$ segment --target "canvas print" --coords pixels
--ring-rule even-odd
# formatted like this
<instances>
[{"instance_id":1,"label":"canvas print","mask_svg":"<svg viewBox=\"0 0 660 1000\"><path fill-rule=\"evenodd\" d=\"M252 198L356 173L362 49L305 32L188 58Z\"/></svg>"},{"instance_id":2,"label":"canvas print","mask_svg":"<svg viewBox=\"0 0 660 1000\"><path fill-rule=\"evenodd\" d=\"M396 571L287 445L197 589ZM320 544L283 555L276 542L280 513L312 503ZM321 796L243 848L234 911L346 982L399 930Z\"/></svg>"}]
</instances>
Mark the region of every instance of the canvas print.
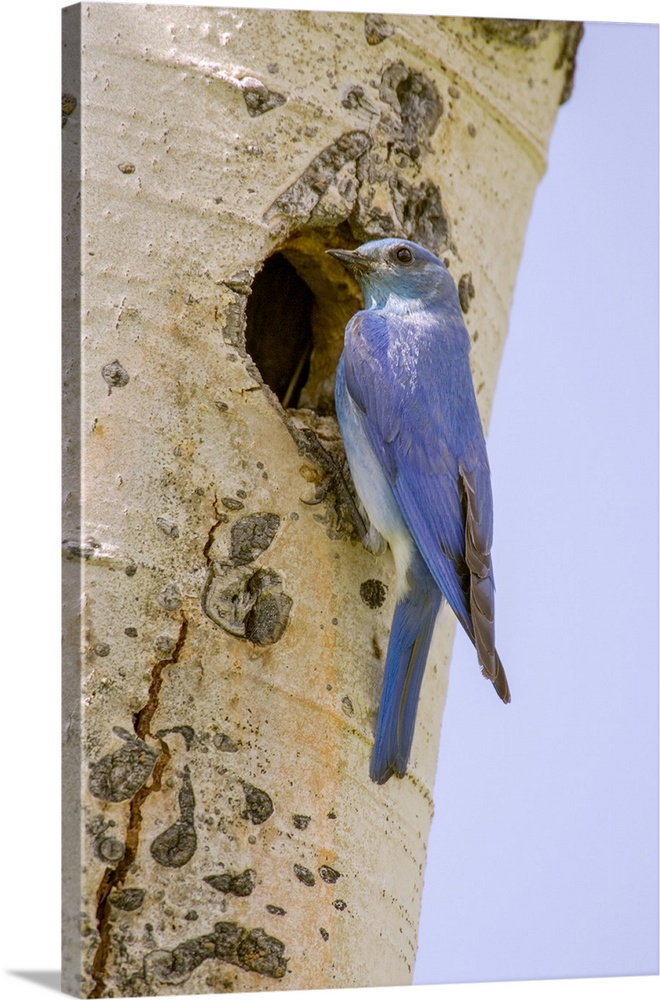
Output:
<instances>
[{"instance_id":1,"label":"canvas print","mask_svg":"<svg viewBox=\"0 0 660 1000\"><path fill-rule=\"evenodd\" d=\"M493 492L486 437L526 228L558 112L571 95L584 26L577 22L85 2L63 11L64 465L64 729L63 988L79 997L157 996L410 984L414 972L442 716L455 630L467 639L469 666L489 697L487 713L509 713L520 671L496 625ZM502 848L484 833L484 848L498 865Z\"/></svg>"}]
</instances>

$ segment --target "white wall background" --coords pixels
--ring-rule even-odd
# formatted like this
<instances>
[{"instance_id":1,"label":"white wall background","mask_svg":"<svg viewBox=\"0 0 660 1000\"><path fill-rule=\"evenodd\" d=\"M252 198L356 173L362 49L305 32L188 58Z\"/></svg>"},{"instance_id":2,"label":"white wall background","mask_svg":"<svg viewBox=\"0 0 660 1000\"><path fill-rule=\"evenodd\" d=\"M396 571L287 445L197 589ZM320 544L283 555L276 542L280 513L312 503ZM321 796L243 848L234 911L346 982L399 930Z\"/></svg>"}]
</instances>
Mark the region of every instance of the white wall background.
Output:
<instances>
[{"instance_id":1,"label":"white wall background","mask_svg":"<svg viewBox=\"0 0 660 1000\"><path fill-rule=\"evenodd\" d=\"M575 94L559 114L546 177L539 188L519 279L489 437L495 496L499 643L512 684L513 704L503 709L480 676L468 643L458 639L443 730L416 978L419 983L513 977L637 975L657 971L658 804L657 581L657 337L658 333L657 72L657 30L592 26L580 51ZM4 569L2 667L2 878L0 994L9 1000L44 997L56 987L59 958L59 381L59 0L33 0L4 10L3 227L2 553ZM228 0L225 6L261 6L603 20L658 18L646 1L563 0L472 0L469 7L412 0L276 0L251 4ZM658 979L647 978L418 988L444 1000L570 998L655 997ZM393 990L369 992L375 1000L390 1000ZM323 992L303 995L308 1000L337 997Z\"/></svg>"}]
</instances>

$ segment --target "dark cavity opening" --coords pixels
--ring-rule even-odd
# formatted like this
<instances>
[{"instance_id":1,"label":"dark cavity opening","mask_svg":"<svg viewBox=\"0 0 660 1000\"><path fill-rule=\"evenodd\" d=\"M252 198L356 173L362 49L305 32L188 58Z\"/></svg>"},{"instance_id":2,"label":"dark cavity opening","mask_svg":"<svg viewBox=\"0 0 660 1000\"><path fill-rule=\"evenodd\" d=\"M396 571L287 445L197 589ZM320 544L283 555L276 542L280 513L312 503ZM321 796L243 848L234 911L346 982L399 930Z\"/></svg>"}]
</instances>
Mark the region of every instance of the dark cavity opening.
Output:
<instances>
[{"instance_id":1,"label":"dark cavity opening","mask_svg":"<svg viewBox=\"0 0 660 1000\"><path fill-rule=\"evenodd\" d=\"M334 384L336 367L343 345L344 328L352 314L362 307L361 295L355 281L338 262L324 252L331 247L355 248L356 242L348 228L339 226L336 230L307 230L294 235L268 259L254 279L246 307L246 348L267 384L276 394L284 407L314 411L321 416L334 415Z\"/></svg>"},{"instance_id":2,"label":"dark cavity opening","mask_svg":"<svg viewBox=\"0 0 660 1000\"><path fill-rule=\"evenodd\" d=\"M308 380L313 342L311 315L314 297L309 287L298 275L293 265L279 252L266 260L262 270L255 277L246 308L246 348L259 369L264 380L276 394L284 407L298 407L301 390Z\"/></svg>"}]
</instances>

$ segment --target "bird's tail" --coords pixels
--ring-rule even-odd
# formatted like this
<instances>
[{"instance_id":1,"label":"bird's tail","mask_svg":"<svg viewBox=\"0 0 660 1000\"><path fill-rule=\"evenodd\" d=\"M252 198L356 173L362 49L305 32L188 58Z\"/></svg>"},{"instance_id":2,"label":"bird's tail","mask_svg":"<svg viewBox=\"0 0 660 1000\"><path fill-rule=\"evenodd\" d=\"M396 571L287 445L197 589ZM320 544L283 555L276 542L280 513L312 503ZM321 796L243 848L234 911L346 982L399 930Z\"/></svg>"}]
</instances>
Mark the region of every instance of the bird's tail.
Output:
<instances>
[{"instance_id":1,"label":"bird's tail","mask_svg":"<svg viewBox=\"0 0 660 1000\"><path fill-rule=\"evenodd\" d=\"M441 593L424 567L421 577L409 578L412 585L407 595L398 601L395 609L388 648L374 744L370 767L370 776L373 781L383 785L393 774L403 778L409 760L415 725L420 689L437 614L441 603Z\"/></svg>"}]
</instances>

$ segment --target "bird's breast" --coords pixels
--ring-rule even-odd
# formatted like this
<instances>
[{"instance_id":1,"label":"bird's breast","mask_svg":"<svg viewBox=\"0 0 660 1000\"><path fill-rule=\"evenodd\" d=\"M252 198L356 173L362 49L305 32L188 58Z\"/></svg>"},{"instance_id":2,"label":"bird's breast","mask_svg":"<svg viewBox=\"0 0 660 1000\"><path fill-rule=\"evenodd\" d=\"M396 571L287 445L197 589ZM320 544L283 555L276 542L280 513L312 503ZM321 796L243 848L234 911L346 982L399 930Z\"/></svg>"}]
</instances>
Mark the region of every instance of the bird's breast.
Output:
<instances>
[{"instance_id":1,"label":"bird's breast","mask_svg":"<svg viewBox=\"0 0 660 1000\"><path fill-rule=\"evenodd\" d=\"M393 553L397 577L395 586L397 599L405 594L407 587L407 574L414 551L414 543L391 489L380 461L368 437L365 427L364 416L351 397L345 383L341 363L337 373L336 406L347 458L356 490L371 523L387 541Z\"/></svg>"}]
</instances>

